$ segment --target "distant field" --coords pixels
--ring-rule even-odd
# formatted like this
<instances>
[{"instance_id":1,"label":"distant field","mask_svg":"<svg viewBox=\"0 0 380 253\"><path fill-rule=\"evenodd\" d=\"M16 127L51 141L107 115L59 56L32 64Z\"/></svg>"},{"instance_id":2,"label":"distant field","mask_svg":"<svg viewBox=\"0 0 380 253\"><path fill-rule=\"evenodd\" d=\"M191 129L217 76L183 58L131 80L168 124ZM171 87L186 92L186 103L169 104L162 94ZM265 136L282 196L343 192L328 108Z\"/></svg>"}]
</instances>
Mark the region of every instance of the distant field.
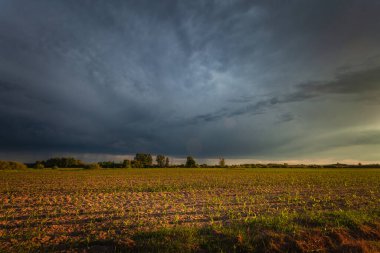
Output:
<instances>
[{"instance_id":1,"label":"distant field","mask_svg":"<svg viewBox=\"0 0 380 253\"><path fill-rule=\"evenodd\" d=\"M327 252L380 252L380 169L154 169L52 170L0 171L0 251L9 252L69 251L106 252L122 251L197 252Z\"/></svg>"}]
</instances>

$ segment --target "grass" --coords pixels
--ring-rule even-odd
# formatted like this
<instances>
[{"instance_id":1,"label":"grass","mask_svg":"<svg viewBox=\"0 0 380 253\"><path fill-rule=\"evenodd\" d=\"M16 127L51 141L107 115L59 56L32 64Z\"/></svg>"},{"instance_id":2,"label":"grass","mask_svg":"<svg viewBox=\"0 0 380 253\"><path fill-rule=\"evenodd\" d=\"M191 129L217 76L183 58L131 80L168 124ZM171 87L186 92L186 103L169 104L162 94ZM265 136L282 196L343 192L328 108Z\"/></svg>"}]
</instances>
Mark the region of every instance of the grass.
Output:
<instances>
[{"instance_id":1,"label":"grass","mask_svg":"<svg viewBox=\"0 0 380 253\"><path fill-rule=\"evenodd\" d=\"M363 232L360 227L364 224L372 224L365 220L361 219L361 213L342 213L306 213L300 216L298 215L282 216L278 217L268 216L250 220L247 222L237 222L227 225L220 225L208 226L200 228L184 228L178 227L161 229L153 232L144 232L138 233L132 238L137 243L132 250L148 251L151 252L174 252L178 251L185 252L203 251L208 252L271 252L275 251L282 252L307 252L311 250L334 250L338 251L343 248L340 241L333 241L327 236L332 235L341 235L343 231L351 235L346 238L347 241L355 242L360 236L379 239L379 230L380 226L375 227L369 231ZM301 243L310 244L307 240L311 233L319 234L321 241L314 249L307 248ZM378 219L378 216L371 217Z\"/></svg>"},{"instance_id":2,"label":"grass","mask_svg":"<svg viewBox=\"0 0 380 253\"><path fill-rule=\"evenodd\" d=\"M0 251L25 252L82 250L104 252L236 252L330 252L334 251L371 252L380 251L380 169L288 169L128 169L90 170L52 170L0 171Z\"/></svg>"}]
</instances>

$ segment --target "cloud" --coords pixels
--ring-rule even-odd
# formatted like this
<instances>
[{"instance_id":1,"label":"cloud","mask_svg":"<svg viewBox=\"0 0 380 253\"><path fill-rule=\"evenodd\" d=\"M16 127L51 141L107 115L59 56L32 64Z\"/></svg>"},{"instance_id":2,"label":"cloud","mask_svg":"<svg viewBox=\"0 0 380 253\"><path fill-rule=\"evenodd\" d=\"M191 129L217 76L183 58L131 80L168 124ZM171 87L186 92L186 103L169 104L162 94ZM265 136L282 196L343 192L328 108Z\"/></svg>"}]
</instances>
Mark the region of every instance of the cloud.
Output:
<instances>
[{"instance_id":1,"label":"cloud","mask_svg":"<svg viewBox=\"0 0 380 253\"><path fill-rule=\"evenodd\" d=\"M362 99L370 97L375 100L380 93L380 67L373 67L373 68L356 71L345 72L336 74L335 78L329 81L311 81L295 85L295 91L288 94L284 94L261 100L252 103L253 97L244 97L237 100L235 99L229 102L236 102L246 104L237 109L229 111L225 109L216 112L199 115L195 117L187 123L200 123L203 121L212 121L219 120L225 117L233 117L248 114L257 114L264 113L265 110L288 103L303 102L312 99L316 97L332 95L353 95ZM284 114L286 119L292 119L288 114Z\"/></svg>"},{"instance_id":2,"label":"cloud","mask_svg":"<svg viewBox=\"0 0 380 253\"><path fill-rule=\"evenodd\" d=\"M375 68L366 69L358 71L346 72L337 74L335 79L330 81L324 82L311 82L307 84L302 84L298 85L299 92L295 93L301 97L307 97L307 93L313 96L327 94L354 94L358 95L363 94L369 94L374 92L378 93L380 90L379 82L380 84L380 67L373 67ZM296 99L299 96L295 96Z\"/></svg>"},{"instance_id":3,"label":"cloud","mask_svg":"<svg viewBox=\"0 0 380 253\"><path fill-rule=\"evenodd\" d=\"M72 1L56 2L43 0L35 2L5 0L0 5L0 150L16 152L62 153L127 154L138 152L161 153L180 157L192 150L199 156L285 156L295 150L280 149L291 142L296 148L309 135L308 130L313 129L316 138L324 132L342 128L350 122L349 113L362 120L354 125L364 127L375 124L376 99L379 94L380 62L378 9L380 4L372 2L339 1L310 3L294 2L280 4L270 1L156 1ZM335 118L329 114L341 115Z\"/></svg>"}]
</instances>

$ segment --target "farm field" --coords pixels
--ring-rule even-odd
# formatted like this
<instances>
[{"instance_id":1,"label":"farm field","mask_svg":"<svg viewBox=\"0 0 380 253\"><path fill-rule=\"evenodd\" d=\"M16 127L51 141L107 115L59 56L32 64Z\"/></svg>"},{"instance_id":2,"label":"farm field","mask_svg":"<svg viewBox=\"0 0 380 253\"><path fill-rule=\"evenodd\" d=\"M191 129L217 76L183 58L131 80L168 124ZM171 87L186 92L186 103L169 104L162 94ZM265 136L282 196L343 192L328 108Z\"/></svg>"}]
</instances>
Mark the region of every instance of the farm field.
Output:
<instances>
[{"instance_id":1,"label":"farm field","mask_svg":"<svg viewBox=\"0 0 380 253\"><path fill-rule=\"evenodd\" d=\"M10 171L0 171L0 252L130 252L310 252L380 252L380 169L227 169L171 169L113 169L91 170L74 169Z\"/></svg>"}]
</instances>

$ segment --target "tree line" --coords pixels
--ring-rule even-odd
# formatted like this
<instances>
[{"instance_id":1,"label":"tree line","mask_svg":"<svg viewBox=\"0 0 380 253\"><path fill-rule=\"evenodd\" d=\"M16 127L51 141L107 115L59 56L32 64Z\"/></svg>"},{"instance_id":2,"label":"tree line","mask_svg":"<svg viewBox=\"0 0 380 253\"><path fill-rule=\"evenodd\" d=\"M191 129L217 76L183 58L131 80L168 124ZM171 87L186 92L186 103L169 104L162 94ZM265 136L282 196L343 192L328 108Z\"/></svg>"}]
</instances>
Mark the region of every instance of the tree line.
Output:
<instances>
[{"instance_id":1,"label":"tree line","mask_svg":"<svg viewBox=\"0 0 380 253\"><path fill-rule=\"evenodd\" d=\"M51 158L47 160L37 161L35 163L25 164L29 167L38 169L47 168L92 168L90 169L99 168L153 168L160 167L162 168L167 167L171 167L169 157L162 155L157 155L154 164L152 154L142 153L137 153L134 158L130 160L125 158L122 162L108 161L102 161L95 163L86 163L80 160L76 159L72 157L61 157ZM188 163L193 167L197 166L193 158L194 163Z\"/></svg>"},{"instance_id":2,"label":"tree line","mask_svg":"<svg viewBox=\"0 0 380 253\"><path fill-rule=\"evenodd\" d=\"M185 164L171 164L168 156L158 154L154 160L152 155L148 153L137 153L133 159L125 159L119 162L111 161L102 161L95 163L86 163L78 159L71 157L57 157L25 164L17 162L7 161L0 161L0 170L16 170L30 168L34 168L38 169L49 168L55 169L60 168L82 168L86 169L129 168L168 168L172 167L179 168L252 168L380 168L380 164L344 164L340 163L323 165L309 164L300 164L290 165L286 163L271 163L263 164L259 163L255 164L246 164L226 165L224 158L219 158L218 165L198 164L192 156L187 156Z\"/></svg>"},{"instance_id":3,"label":"tree line","mask_svg":"<svg viewBox=\"0 0 380 253\"><path fill-rule=\"evenodd\" d=\"M37 161L34 163L25 164L30 168L42 169L45 168L85 168L89 169L102 168L159 168L182 167L194 168L199 167L204 167L204 165L198 165L195 160L192 156L187 156L185 164L170 164L170 160L169 157L160 154L155 157L155 163L152 155L147 153L137 153L133 159L125 159L119 162L111 161L102 161L95 163L86 163L80 160L76 159L72 157L59 157L51 158L47 160ZM223 167L224 165L224 158L223 160Z\"/></svg>"},{"instance_id":4,"label":"tree line","mask_svg":"<svg viewBox=\"0 0 380 253\"><path fill-rule=\"evenodd\" d=\"M153 162L153 158L151 154L139 153L138 152L132 160L126 159L121 162L109 161L98 162L99 166L103 168L145 168L160 167L162 168L166 167L170 167L169 161L169 157L165 157L164 155L157 155L156 157L156 161L155 165Z\"/></svg>"}]
</instances>

